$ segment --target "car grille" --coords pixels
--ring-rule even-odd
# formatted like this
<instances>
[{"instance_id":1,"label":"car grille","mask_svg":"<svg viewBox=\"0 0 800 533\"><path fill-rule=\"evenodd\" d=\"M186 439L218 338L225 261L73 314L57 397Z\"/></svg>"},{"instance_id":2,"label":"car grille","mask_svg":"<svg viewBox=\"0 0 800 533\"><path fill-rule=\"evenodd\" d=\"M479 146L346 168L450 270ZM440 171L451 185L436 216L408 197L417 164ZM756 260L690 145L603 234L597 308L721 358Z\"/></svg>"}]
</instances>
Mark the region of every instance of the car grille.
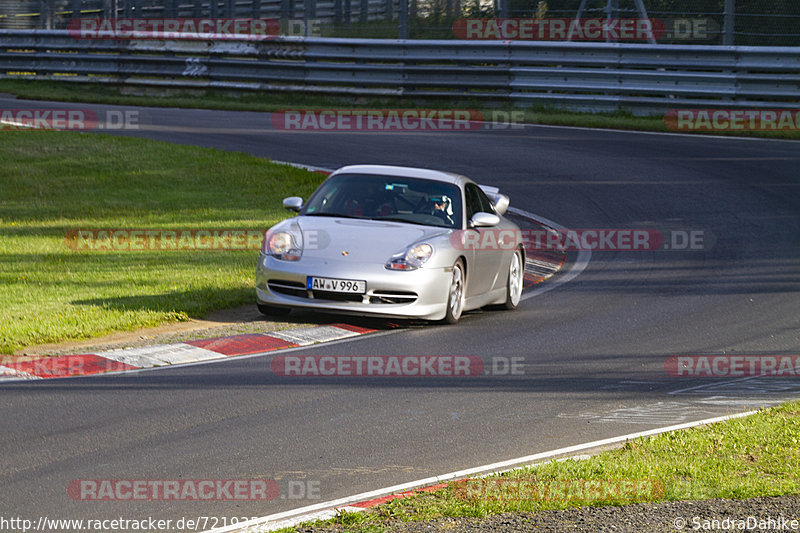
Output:
<instances>
[{"instance_id":1,"label":"car grille","mask_svg":"<svg viewBox=\"0 0 800 533\"><path fill-rule=\"evenodd\" d=\"M268 280L268 286L270 290L276 293L303 298L307 297L307 291L303 283L285 280Z\"/></svg>"},{"instance_id":2,"label":"car grille","mask_svg":"<svg viewBox=\"0 0 800 533\"><path fill-rule=\"evenodd\" d=\"M379 304L405 304L412 303L417 300L418 296L417 293L409 291L374 291L370 297L370 303Z\"/></svg>"},{"instance_id":3,"label":"car grille","mask_svg":"<svg viewBox=\"0 0 800 533\"><path fill-rule=\"evenodd\" d=\"M268 287L272 292L300 298L309 298L309 293L313 294L313 299L318 300L342 302L356 302L360 303L364 301L364 295L347 293L343 293L315 290L317 291L309 291L302 282L286 280L268 280ZM418 294L411 291L380 291L376 290L371 292L367 295L368 303L377 305L386 304L409 304L415 302L418 298Z\"/></svg>"}]
</instances>

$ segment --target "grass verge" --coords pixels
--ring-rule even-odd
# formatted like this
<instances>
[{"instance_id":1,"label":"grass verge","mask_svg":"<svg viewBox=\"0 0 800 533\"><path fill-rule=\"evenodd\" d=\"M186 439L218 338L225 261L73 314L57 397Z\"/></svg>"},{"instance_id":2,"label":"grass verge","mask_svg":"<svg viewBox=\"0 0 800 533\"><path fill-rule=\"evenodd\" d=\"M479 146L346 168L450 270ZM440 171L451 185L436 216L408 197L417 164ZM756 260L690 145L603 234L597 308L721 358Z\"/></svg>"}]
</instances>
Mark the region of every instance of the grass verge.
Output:
<instances>
[{"instance_id":1,"label":"grass verge","mask_svg":"<svg viewBox=\"0 0 800 533\"><path fill-rule=\"evenodd\" d=\"M237 229L262 231L286 216L279 199L296 194L308 197L323 176L243 154L140 139L65 132L5 131L0 133L0 262L0 282L4 292L0 308L0 353L9 353L31 345L79 339L204 316L207 312L253 302L256 250L125 250L76 251L66 246L65 235L74 229Z\"/></svg>"},{"instance_id":2,"label":"grass verge","mask_svg":"<svg viewBox=\"0 0 800 533\"><path fill-rule=\"evenodd\" d=\"M104 84L58 83L49 81L0 79L0 92L10 93L24 99L156 107L200 108L222 110L269 112L284 109L329 109L333 108L394 109L422 108L439 109L465 109L481 111L487 118L495 111L521 111L524 118L518 119L525 123L639 131L670 132L661 116L636 116L622 111L606 113L585 113L561 110L545 106L514 108L508 106L487 108L486 101L461 99L456 103L450 98L417 100L408 97L350 98L325 95L286 93L241 93L213 90L174 90L119 87ZM728 131L715 131L708 134L800 140L800 130L744 132ZM692 132L699 135L705 132Z\"/></svg>"},{"instance_id":3,"label":"grass verge","mask_svg":"<svg viewBox=\"0 0 800 533\"><path fill-rule=\"evenodd\" d=\"M554 461L485 478L450 483L446 488L430 492L420 492L408 497L394 500L361 513L343 513L331 521L314 523L319 527L326 524L346 526L348 531L379 532L390 521L422 521L445 517L484 517L492 514L545 511L584 506L619 505L640 502L744 498L800 494L800 402L790 402L744 418L628 441L623 447L601 453L584 460ZM286 532L303 530L299 527L282 530Z\"/></svg>"}]
</instances>

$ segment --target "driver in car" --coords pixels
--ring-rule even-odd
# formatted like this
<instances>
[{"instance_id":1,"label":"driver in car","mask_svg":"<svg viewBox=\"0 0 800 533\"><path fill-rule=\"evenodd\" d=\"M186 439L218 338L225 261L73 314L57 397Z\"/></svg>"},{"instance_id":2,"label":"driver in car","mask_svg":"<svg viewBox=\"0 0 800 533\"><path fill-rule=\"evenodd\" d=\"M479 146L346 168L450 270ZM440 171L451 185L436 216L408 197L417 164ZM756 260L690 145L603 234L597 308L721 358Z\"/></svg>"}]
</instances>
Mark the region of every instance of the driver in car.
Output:
<instances>
[{"instance_id":1,"label":"driver in car","mask_svg":"<svg viewBox=\"0 0 800 533\"><path fill-rule=\"evenodd\" d=\"M430 210L430 214L441 219L449 226L453 226L454 222L452 218L453 212L451 199L445 195L440 196L434 196L430 198L431 207Z\"/></svg>"}]
</instances>

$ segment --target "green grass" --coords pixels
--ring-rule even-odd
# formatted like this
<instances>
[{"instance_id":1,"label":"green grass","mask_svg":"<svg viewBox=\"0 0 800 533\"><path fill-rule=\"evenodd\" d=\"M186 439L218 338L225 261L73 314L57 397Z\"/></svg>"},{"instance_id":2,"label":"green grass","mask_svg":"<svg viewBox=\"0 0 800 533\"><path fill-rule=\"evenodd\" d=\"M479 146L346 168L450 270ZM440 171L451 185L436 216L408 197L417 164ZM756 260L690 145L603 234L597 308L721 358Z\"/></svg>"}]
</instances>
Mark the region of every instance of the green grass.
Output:
<instances>
[{"instance_id":1,"label":"green grass","mask_svg":"<svg viewBox=\"0 0 800 533\"><path fill-rule=\"evenodd\" d=\"M346 526L353 531L379 531L388 520L416 521L447 517L482 517L492 514L515 512L532 512L590 505L618 505L647 501L699 500L716 498L739 499L800 493L800 402L791 402L753 415L705 426L628 441L623 447L604 452L585 460L554 461L479 480L451 483L446 488L391 501L362 513L343 513L330 522ZM580 492L590 479L605 493ZM619 484L625 482L639 482L638 488Z\"/></svg>"},{"instance_id":2,"label":"green grass","mask_svg":"<svg viewBox=\"0 0 800 533\"><path fill-rule=\"evenodd\" d=\"M66 132L1 131L0 135L0 283L3 289L0 305L0 353L9 353L31 345L92 337L120 330L130 330L203 316L208 312L253 302L256 251L75 251L68 248L64 238L69 230L116 228L155 229L233 229L264 230L285 216L279 200L293 194L308 196L323 176L246 155L148 140Z\"/></svg>"},{"instance_id":3,"label":"green grass","mask_svg":"<svg viewBox=\"0 0 800 533\"><path fill-rule=\"evenodd\" d=\"M0 79L0 92L13 93L24 99L97 103L113 105L133 105L153 107L170 107L269 112L284 109L418 108L479 110L488 118L493 111L522 111L524 123L643 131L670 132L661 116L636 116L624 111L601 113L582 113L541 106L518 108L507 106L488 108L485 101L462 98L455 102L449 98L430 98L419 100L408 97L340 97L327 95L286 93L239 93L214 90L175 90L135 88L130 87L120 88L108 85L26 80ZM731 131L709 132L710 134L785 139L800 139L800 131L772 131L736 132Z\"/></svg>"}]
</instances>

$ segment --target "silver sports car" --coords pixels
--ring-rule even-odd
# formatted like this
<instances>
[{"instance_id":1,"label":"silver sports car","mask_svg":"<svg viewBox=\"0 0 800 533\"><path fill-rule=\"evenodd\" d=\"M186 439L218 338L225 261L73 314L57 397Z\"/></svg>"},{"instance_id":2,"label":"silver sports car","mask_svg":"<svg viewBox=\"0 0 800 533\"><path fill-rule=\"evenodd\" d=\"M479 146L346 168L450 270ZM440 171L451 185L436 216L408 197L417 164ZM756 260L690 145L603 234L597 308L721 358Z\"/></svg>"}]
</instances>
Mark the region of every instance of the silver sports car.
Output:
<instances>
[{"instance_id":1,"label":"silver sports car","mask_svg":"<svg viewBox=\"0 0 800 533\"><path fill-rule=\"evenodd\" d=\"M342 167L327 178L304 204L300 197L285 198L282 205L298 214L268 229L259 257L256 275L257 306L262 313L272 315L288 313L291 308L307 308L356 315L439 320L455 324L465 311L495 304L514 310L522 294L525 253L519 228L503 217L510 200L495 188L480 186L462 175L423 169L391 166L359 165Z\"/></svg>"}]
</instances>

